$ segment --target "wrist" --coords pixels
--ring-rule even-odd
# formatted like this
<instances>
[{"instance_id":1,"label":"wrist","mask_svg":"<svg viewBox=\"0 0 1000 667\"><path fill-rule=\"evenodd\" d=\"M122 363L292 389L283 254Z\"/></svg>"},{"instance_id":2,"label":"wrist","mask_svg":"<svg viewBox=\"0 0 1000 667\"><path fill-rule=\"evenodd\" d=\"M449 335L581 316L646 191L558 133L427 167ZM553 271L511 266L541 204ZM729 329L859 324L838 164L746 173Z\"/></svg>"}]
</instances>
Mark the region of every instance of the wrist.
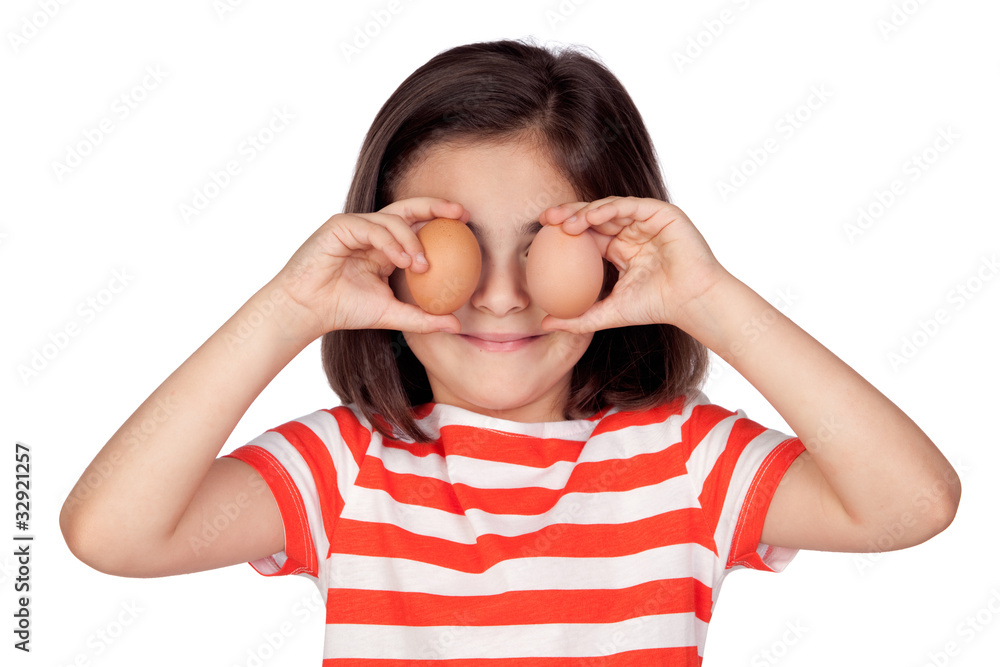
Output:
<instances>
[{"instance_id":1,"label":"wrist","mask_svg":"<svg viewBox=\"0 0 1000 667\"><path fill-rule=\"evenodd\" d=\"M317 318L293 299L288 294L281 286L272 281L262 287L235 314L230 323L229 338L243 341L258 337L300 351L323 334Z\"/></svg>"},{"instance_id":2,"label":"wrist","mask_svg":"<svg viewBox=\"0 0 1000 667\"><path fill-rule=\"evenodd\" d=\"M727 272L708 289L685 304L677 325L704 345L728 362L745 353L750 345L757 340L774 320L778 314L775 308L748 286Z\"/></svg>"}]
</instances>

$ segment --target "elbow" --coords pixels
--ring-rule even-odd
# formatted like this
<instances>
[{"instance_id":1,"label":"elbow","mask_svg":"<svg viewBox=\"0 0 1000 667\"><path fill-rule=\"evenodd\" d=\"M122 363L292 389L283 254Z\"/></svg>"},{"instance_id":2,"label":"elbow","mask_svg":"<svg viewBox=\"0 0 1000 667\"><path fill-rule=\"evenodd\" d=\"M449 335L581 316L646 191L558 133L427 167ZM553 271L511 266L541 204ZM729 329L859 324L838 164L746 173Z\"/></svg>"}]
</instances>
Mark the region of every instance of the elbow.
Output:
<instances>
[{"instance_id":1,"label":"elbow","mask_svg":"<svg viewBox=\"0 0 1000 667\"><path fill-rule=\"evenodd\" d=\"M923 479L919 487L915 488L909 499L909 506L904 508L913 519L912 539L905 546L912 546L922 543L943 532L952 524L957 514L962 492L961 482L958 473L939 451L940 459Z\"/></svg>"},{"instance_id":2,"label":"elbow","mask_svg":"<svg viewBox=\"0 0 1000 667\"><path fill-rule=\"evenodd\" d=\"M62 505L58 519L60 530L64 541L72 554L81 561L86 562L83 556L84 550L82 544L85 534L81 527L82 520L78 499L71 493Z\"/></svg>"},{"instance_id":3,"label":"elbow","mask_svg":"<svg viewBox=\"0 0 1000 667\"><path fill-rule=\"evenodd\" d=\"M135 530L124 529L119 518L111 519L104 513L92 506L74 502L72 494L64 504L59 514L59 526L68 549L78 560L93 569L104 574L128 578L146 578L163 576L182 572L163 560L172 552L168 540L146 533L137 535Z\"/></svg>"},{"instance_id":4,"label":"elbow","mask_svg":"<svg viewBox=\"0 0 1000 667\"><path fill-rule=\"evenodd\" d=\"M935 488L941 487L943 489L937 499L930 527L932 531L931 536L939 534L950 526L957 514L961 496L961 483L956 473L952 469L950 478L939 480Z\"/></svg>"},{"instance_id":5,"label":"elbow","mask_svg":"<svg viewBox=\"0 0 1000 667\"><path fill-rule=\"evenodd\" d=\"M858 550L868 552L882 552L906 549L923 543L946 530L956 518L961 495L961 484L956 473L950 467L948 472L930 479L908 497L904 495L898 504L868 521L856 522L859 535L863 535L864 546L858 544Z\"/></svg>"},{"instance_id":6,"label":"elbow","mask_svg":"<svg viewBox=\"0 0 1000 667\"><path fill-rule=\"evenodd\" d=\"M909 542L904 547L920 544L945 531L953 522L957 514L961 496L961 483L955 471L949 466L947 472L930 482L914 495L912 506L917 512L909 512L914 518L914 525Z\"/></svg>"},{"instance_id":7,"label":"elbow","mask_svg":"<svg viewBox=\"0 0 1000 667\"><path fill-rule=\"evenodd\" d=\"M960 502L962 487L957 471L946 462L916 495L915 500L924 511L925 526L928 533L925 540L942 532L949 527L956 517Z\"/></svg>"},{"instance_id":8,"label":"elbow","mask_svg":"<svg viewBox=\"0 0 1000 667\"><path fill-rule=\"evenodd\" d=\"M82 508L78 507L72 494L63 504L59 517L59 526L64 540L71 553L79 560L85 564L101 572L110 573L102 564L103 560L100 547L103 541L95 538L96 531L92 522L88 522Z\"/></svg>"},{"instance_id":9,"label":"elbow","mask_svg":"<svg viewBox=\"0 0 1000 667\"><path fill-rule=\"evenodd\" d=\"M128 576L128 564L114 547L115 542L100 523L89 516L88 512L71 495L63 504L59 517L59 526L64 540L71 553L84 564L102 573L117 576Z\"/></svg>"}]
</instances>

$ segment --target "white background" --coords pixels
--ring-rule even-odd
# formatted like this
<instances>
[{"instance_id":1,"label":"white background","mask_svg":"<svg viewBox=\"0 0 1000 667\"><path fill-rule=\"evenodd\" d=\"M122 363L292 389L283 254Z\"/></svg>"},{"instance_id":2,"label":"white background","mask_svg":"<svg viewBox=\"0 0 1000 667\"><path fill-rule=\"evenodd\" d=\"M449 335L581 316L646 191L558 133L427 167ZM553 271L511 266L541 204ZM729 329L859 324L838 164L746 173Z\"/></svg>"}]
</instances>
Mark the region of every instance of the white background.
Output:
<instances>
[{"instance_id":1,"label":"white background","mask_svg":"<svg viewBox=\"0 0 1000 667\"><path fill-rule=\"evenodd\" d=\"M1 660L33 665L255 665L319 665L324 614L307 610L317 594L303 578L265 579L246 566L157 580L122 579L99 574L71 557L57 528L58 509L85 466L140 402L278 269L305 238L342 205L362 138L377 109L407 74L438 52L461 43L510 37L588 46L621 78L649 124L673 200L691 216L724 265L864 375L916 420L960 471L964 493L957 519L945 533L916 548L872 556L802 551L782 575L738 571L726 581L708 636L704 665L987 665L1000 653L1000 575L996 571L999 442L996 433L1000 281L988 261L1000 252L996 205L1000 55L996 35L1000 6L985 0L958 2L634 2L629 0L478 3L414 0L343 3L246 1L232 7L219 3L48 2L5 1L1 14L0 279L2 283L2 455L0 576ZM289 419L334 404L314 343L274 380L240 423L224 452ZM13 650L13 448L19 439L32 450L32 653ZM730 369L718 364L705 390L714 401L776 428L788 428L756 391ZM242 168L200 214L185 222L180 212L230 159ZM295 116L251 161L239 146L266 127L276 108ZM877 209L895 179L902 192L858 235L847 234L861 207ZM754 172L727 198L718 189L735 171ZM770 138L777 148L762 165L742 164ZM54 167L80 146L87 155L67 173ZM112 128L91 151L86 144L105 118ZM912 158L926 153L934 162L914 171ZM795 133L786 132L788 113L800 115ZM122 94L135 105L123 119Z\"/></svg>"}]
</instances>

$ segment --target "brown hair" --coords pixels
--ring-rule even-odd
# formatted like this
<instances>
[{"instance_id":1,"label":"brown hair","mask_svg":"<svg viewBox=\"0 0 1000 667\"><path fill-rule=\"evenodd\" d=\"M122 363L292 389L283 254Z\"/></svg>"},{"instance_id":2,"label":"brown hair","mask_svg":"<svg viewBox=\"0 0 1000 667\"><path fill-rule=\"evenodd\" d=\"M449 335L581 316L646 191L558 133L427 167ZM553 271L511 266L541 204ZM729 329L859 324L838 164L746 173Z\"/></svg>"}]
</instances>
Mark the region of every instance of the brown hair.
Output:
<instances>
[{"instance_id":1,"label":"brown hair","mask_svg":"<svg viewBox=\"0 0 1000 667\"><path fill-rule=\"evenodd\" d=\"M438 54L403 81L378 112L363 143L345 205L345 212L374 212L393 202L393 189L429 148L444 142L500 140L530 132L540 137L555 163L584 202L612 195L650 197L670 202L652 143L639 113L620 81L602 64L576 47L551 50L525 42L504 40L459 46ZM707 369L707 350L691 336L671 325L658 324L599 330L572 372L570 396L564 412L565 419L584 418L611 404L626 410L650 408L698 389ZM382 435L425 442L429 439L413 419L411 407L434 400L424 368L406 344L402 332L386 330L336 330L323 335L322 360L330 385L345 403L354 403ZM604 298L614 286L619 270L605 260Z\"/></svg>"}]
</instances>

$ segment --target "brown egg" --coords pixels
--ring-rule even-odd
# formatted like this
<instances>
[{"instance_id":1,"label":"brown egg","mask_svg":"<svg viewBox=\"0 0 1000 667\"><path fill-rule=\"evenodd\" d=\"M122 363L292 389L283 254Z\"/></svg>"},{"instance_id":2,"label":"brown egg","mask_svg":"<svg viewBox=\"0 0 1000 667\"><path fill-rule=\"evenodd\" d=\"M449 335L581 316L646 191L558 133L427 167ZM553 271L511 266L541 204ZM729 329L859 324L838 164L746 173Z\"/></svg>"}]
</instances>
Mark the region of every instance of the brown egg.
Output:
<instances>
[{"instance_id":1,"label":"brown egg","mask_svg":"<svg viewBox=\"0 0 1000 667\"><path fill-rule=\"evenodd\" d=\"M564 232L561 225L549 225L543 227L535 236L530 246L526 263L526 278L528 291L533 301L545 311L557 318L566 319L579 316L595 303L600 293L604 276L602 255L593 237L594 232L585 231L577 236Z\"/></svg>"},{"instance_id":2,"label":"brown egg","mask_svg":"<svg viewBox=\"0 0 1000 667\"><path fill-rule=\"evenodd\" d=\"M482 266L480 247L472 231L461 221L444 218L437 218L423 225L417 232L430 268L425 273L415 273L406 268L405 277L410 291L418 306L429 313L437 315L452 313L468 301L478 285Z\"/></svg>"}]
</instances>

